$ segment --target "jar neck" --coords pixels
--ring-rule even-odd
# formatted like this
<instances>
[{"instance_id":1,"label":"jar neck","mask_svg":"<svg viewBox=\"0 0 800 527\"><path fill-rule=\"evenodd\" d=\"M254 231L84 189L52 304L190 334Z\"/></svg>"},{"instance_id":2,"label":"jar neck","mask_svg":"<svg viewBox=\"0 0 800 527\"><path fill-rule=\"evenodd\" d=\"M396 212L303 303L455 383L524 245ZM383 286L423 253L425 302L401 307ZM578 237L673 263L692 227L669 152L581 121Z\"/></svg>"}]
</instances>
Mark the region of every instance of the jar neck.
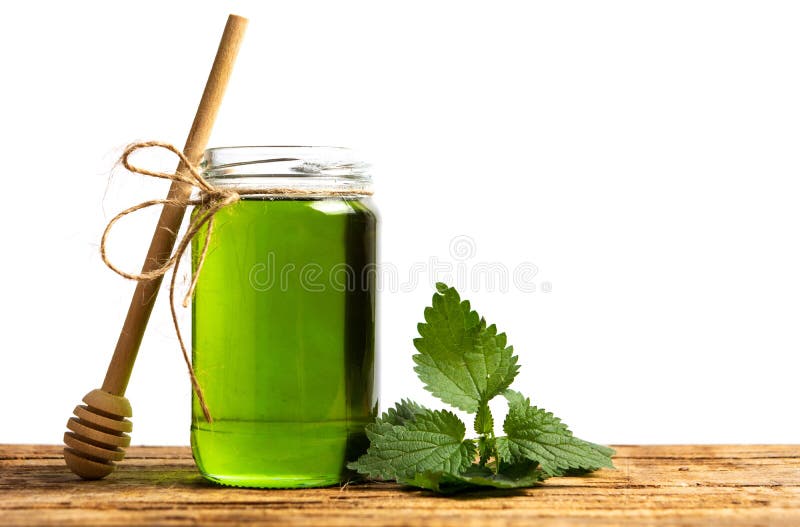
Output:
<instances>
[{"instance_id":1,"label":"jar neck","mask_svg":"<svg viewBox=\"0 0 800 527\"><path fill-rule=\"evenodd\" d=\"M268 195L271 189L294 189L308 196L344 193L355 196L371 194L371 178L367 171L367 165L355 160L350 149L335 147L288 146L248 146L206 149L202 165L204 178L215 187L234 189L261 189Z\"/></svg>"}]
</instances>

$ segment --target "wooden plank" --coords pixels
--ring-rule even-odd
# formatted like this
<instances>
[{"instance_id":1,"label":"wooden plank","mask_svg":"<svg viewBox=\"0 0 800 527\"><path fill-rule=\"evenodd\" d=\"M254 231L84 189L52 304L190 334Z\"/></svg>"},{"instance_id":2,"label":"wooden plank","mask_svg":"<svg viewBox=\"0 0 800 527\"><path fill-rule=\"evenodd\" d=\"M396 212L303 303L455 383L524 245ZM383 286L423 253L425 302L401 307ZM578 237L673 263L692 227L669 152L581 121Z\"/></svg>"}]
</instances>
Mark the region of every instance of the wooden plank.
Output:
<instances>
[{"instance_id":1,"label":"wooden plank","mask_svg":"<svg viewBox=\"0 0 800 527\"><path fill-rule=\"evenodd\" d=\"M100 482L80 481L66 469L57 446L25 445L0 445L0 524L27 525L187 525L199 523L218 525L258 522L269 525L309 526L404 525L446 526L615 525L800 525L800 445L727 445L619 446L615 471L605 470L583 478L553 478L538 488L519 491L482 491L444 497L387 483L353 484L340 488L293 490L234 489L209 484L198 474L187 447L132 447L117 472Z\"/></svg>"}]
</instances>

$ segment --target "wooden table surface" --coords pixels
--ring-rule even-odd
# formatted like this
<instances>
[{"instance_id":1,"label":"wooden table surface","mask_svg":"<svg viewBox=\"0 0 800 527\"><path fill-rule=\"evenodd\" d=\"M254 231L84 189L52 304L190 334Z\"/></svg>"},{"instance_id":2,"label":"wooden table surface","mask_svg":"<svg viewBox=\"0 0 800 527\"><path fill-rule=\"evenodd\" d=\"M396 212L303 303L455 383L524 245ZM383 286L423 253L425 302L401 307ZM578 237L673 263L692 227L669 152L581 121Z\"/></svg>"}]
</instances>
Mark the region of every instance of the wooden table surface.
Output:
<instances>
[{"instance_id":1,"label":"wooden table surface","mask_svg":"<svg viewBox=\"0 0 800 527\"><path fill-rule=\"evenodd\" d=\"M117 471L102 481L80 481L65 467L59 446L0 445L0 524L23 525L150 525L239 524L253 522L280 525L320 526L403 525L445 526L648 525L729 525L800 526L800 445L658 446L617 446L616 470L603 470L589 477L549 479L541 487L519 491L479 491L445 497L388 483L352 484L342 488L291 490L266 490L227 488L208 483L197 473L188 447L132 447Z\"/></svg>"}]
</instances>

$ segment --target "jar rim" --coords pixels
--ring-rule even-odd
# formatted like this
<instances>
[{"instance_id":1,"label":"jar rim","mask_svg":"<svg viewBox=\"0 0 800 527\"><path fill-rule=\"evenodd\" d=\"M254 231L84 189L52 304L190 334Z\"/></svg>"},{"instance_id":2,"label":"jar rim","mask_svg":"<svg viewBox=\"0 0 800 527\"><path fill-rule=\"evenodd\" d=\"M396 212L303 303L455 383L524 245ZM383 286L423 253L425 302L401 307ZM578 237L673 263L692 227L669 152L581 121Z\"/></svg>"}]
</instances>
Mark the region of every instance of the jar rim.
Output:
<instances>
[{"instance_id":1,"label":"jar rim","mask_svg":"<svg viewBox=\"0 0 800 527\"><path fill-rule=\"evenodd\" d=\"M360 190L369 191L372 180L368 170L369 165L356 160L353 152L350 148L334 146L273 145L263 146L237 146L217 147L206 149L201 167L205 178L213 185L222 187L253 188L269 188L279 186L297 187L306 189L315 188L356 191Z\"/></svg>"}]
</instances>

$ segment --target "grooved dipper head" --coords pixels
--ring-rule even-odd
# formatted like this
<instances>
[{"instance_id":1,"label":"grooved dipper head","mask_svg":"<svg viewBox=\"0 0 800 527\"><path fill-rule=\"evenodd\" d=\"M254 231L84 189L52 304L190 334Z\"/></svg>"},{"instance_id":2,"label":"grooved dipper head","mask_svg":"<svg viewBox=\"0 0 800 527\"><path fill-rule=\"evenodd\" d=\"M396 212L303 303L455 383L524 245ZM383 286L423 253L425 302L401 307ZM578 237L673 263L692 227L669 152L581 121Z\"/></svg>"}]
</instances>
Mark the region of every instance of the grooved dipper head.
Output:
<instances>
[{"instance_id":1,"label":"grooved dipper head","mask_svg":"<svg viewBox=\"0 0 800 527\"><path fill-rule=\"evenodd\" d=\"M68 420L67 426L68 430L64 436L64 457L67 465L73 473L85 479L101 479L115 470L115 463L123 459L125 454L125 449L130 443L130 437L127 433L132 430L132 422L126 418L132 415L130 403L125 397L119 396L97 389L88 393L82 400L87 404L75 406L74 416Z\"/></svg>"}]
</instances>

